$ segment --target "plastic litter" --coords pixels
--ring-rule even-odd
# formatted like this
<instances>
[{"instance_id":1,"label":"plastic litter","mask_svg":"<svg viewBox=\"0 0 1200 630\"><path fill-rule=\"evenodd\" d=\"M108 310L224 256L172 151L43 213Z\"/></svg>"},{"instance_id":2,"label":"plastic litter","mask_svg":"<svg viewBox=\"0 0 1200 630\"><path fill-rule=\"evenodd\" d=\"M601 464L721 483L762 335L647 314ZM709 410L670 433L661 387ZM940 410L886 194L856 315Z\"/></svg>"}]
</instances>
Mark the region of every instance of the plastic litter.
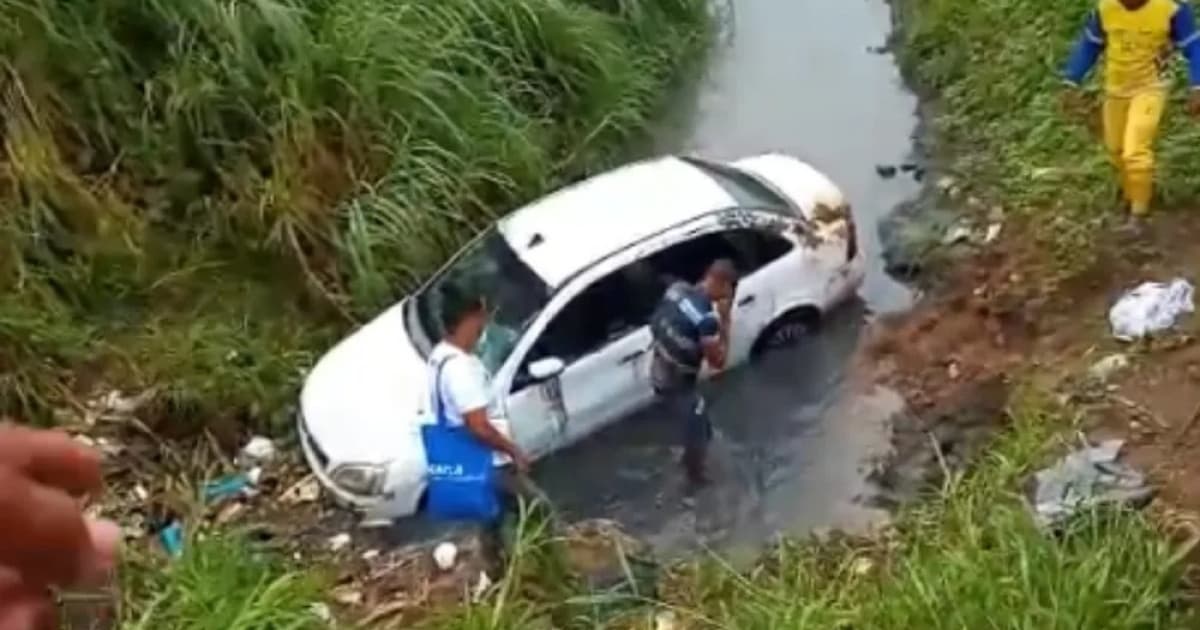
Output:
<instances>
[{"instance_id":1,"label":"plastic litter","mask_svg":"<svg viewBox=\"0 0 1200 630\"><path fill-rule=\"evenodd\" d=\"M1147 282L1124 294L1110 310L1109 317L1114 337L1120 340L1129 341L1171 328L1179 317L1194 311L1193 295L1194 291L1193 286L1185 279L1175 279L1168 283Z\"/></svg>"},{"instance_id":2,"label":"plastic litter","mask_svg":"<svg viewBox=\"0 0 1200 630\"><path fill-rule=\"evenodd\" d=\"M160 543L169 556L176 559L182 555L184 544L182 524L177 520L173 520L168 523L159 531L158 536Z\"/></svg>"},{"instance_id":3,"label":"plastic litter","mask_svg":"<svg viewBox=\"0 0 1200 630\"><path fill-rule=\"evenodd\" d=\"M271 439L261 436L253 436L244 446L241 451L242 458L247 462L260 464L269 462L275 458L277 451L275 444Z\"/></svg>"},{"instance_id":4,"label":"plastic litter","mask_svg":"<svg viewBox=\"0 0 1200 630\"><path fill-rule=\"evenodd\" d=\"M457 557L458 550L456 545L451 542L442 542L436 546L433 552L433 558L437 567L443 571L448 571L453 568Z\"/></svg>"},{"instance_id":5,"label":"plastic litter","mask_svg":"<svg viewBox=\"0 0 1200 630\"><path fill-rule=\"evenodd\" d=\"M254 487L257 480L261 475L261 470L252 470L245 473L227 475L207 483L203 490L203 498L205 502L213 502L237 496L254 496L257 492Z\"/></svg>"},{"instance_id":6,"label":"plastic litter","mask_svg":"<svg viewBox=\"0 0 1200 630\"><path fill-rule=\"evenodd\" d=\"M349 545L352 540L351 535L347 533L341 533L329 538L327 542L329 550L336 553Z\"/></svg>"},{"instance_id":7,"label":"plastic litter","mask_svg":"<svg viewBox=\"0 0 1200 630\"><path fill-rule=\"evenodd\" d=\"M1129 466L1117 461L1124 441L1118 439L1106 441L1097 446L1086 446L1067 455L1053 466L1040 471L1035 475L1036 485L1033 500L1033 509L1037 523L1043 527L1053 527L1080 511L1104 505L1124 505L1141 508L1153 497L1153 489L1146 484L1144 476Z\"/></svg>"}]
</instances>

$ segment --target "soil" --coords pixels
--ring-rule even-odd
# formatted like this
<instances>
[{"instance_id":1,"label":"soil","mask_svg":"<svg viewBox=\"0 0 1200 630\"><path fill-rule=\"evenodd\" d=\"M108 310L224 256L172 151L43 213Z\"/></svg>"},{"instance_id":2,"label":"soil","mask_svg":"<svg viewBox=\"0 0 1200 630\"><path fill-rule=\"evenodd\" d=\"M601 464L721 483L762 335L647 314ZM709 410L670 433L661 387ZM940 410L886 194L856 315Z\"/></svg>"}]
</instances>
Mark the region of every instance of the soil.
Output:
<instances>
[{"instance_id":1,"label":"soil","mask_svg":"<svg viewBox=\"0 0 1200 630\"><path fill-rule=\"evenodd\" d=\"M1158 494L1150 510L1177 541L1190 561L1190 585L1200 587L1200 456L1200 367L1199 318L1184 319L1168 334L1131 344L1116 341L1110 334L1106 312L1122 293L1145 281L1166 281L1180 276L1195 283L1200 265L1200 216L1185 211L1157 214L1147 232L1134 239L1107 233L1095 247L1107 254L1085 273L1066 282L1055 281L1054 264L1037 251L1028 228L1005 226L1011 237L960 259L914 312L879 322L861 353L862 368L903 393L914 413L896 420L893 458L876 476L888 504L905 500L940 480L942 470L963 464L1005 420L1006 391L1020 378L1054 390L1084 414L1082 426L1090 441L1116 437L1126 440L1123 457L1148 475ZM1089 374L1089 367L1113 353L1127 355L1128 365L1101 381Z\"/></svg>"}]
</instances>

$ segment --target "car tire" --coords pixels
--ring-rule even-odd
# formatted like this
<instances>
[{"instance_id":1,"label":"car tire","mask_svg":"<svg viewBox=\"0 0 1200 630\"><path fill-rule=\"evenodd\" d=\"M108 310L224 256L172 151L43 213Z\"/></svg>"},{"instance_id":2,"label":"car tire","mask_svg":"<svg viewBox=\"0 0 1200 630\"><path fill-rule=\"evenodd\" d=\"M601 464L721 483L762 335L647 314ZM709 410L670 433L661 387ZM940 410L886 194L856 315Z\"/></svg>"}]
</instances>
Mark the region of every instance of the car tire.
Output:
<instances>
[{"instance_id":1,"label":"car tire","mask_svg":"<svg viewBox=\"0 0 1200 630\"><path fill-rule=\"evenodd\" d=\"M771 351L781 349L792 348L800 344L802 340L812 335L817 328L820 320L820 312L814 307L805 306L793 309L785 313L770 323L760 334L752 347L751 354L752 359L757 359Z\"/></svg>"}]
</instances>

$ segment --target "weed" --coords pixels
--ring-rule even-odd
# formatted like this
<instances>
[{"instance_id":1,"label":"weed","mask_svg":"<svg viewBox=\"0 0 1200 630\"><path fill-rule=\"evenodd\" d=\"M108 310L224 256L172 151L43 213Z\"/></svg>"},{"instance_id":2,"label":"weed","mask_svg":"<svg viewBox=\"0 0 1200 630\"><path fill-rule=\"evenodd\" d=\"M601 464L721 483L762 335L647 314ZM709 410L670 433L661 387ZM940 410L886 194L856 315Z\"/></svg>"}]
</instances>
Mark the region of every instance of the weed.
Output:
<instances>
[{"instance_id":1,"label":"weed","mask_svg":"<svg viewBox=\"0 0 1200 630\"><path fill-rule=\"evenodd\" d=\"M297 375L335 331L373 316L436 267L469 236L495 217L575 176L608 164L647 122L668 83L704 46L708 32L707 4L697 0L565 1L263 0L248 2L159 0L115 5L102 1L13 0L0 5L0 102L4 121L0 173L0 236L1 309L0 410L49 421L51 408L86 382L132 389L156 384L204 414L246 415L252 424L269 423L295 393ZM19 332L38 325L35 337Z\"/></svg>"},{"instance_id":2,"label":"weed","mask_svg":"<svg viewBox=\"0 0 1200 630\"><path fill-rule=\"evenodd\" d=\"M902 64L919 85L938 95L932 129L954 170L980 195L986 195L1028 223L1064 277L1088 268L1096 260L1098 236L1106 217L1117 217L1117 186L1098 134L1098 108L1087 118L1069 117L1060 110L1061 70L1092 2L1041 3L1034 0L987 0L965 3L954 0L904 0L897 5L903 33ZM1188 167L1200 158L1200 129L1186 121L1180 99L1184 83L1179 75L1159 142L1159 192L1165 206L1176 205L1195 198L1200 191L1200 178ZM1098 106L1099 96L1092 89L1091 96Z\"/></svg>"},{"instance_id":3,"label":"weed","mask_svg":"<svg viewBox=\"0 0 1200 630\"><path fill-rule=\"evenodd\" d=\"M245 540L230 534L209 534L206 538L191 537L181 558L169 563L161 558L136 556L129 559L123 573L122 627L137 630L168 628L184 630L250 630L323 628L328 626L314 613L313 604L321 601L321 582L297 567L288 565L271 553L257 549Z\"/></svg>"}]
</instances>

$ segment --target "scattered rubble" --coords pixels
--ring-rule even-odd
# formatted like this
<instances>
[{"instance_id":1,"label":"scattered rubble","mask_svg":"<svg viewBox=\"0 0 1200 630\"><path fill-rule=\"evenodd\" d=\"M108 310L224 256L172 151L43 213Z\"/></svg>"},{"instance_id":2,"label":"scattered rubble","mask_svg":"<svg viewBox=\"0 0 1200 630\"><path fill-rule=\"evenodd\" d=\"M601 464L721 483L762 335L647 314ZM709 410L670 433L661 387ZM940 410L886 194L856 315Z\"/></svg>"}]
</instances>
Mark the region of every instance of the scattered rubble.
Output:
<instances>
[{"instance_id":1,"label":"scattered rubble","mask_svg":"<svg viewBox=\"0 0 1200 630\"><path fill-rule=\"evenodd\" d=\"M331 552L336 553L349 546L352 541L351 534L343 532L330 537L327 542L327 547Z\"/></svg>"},{"instance_id":2,"label":"scattered rubble","mask_svg":"<svg viewBox=\"0 0 1200 630\"><path fill-rule=\"evenodd\" d=\"M1112 376L1128 367L1130 363L1128 355L1119 353L1106 356L1095 363L1088 369L1088 376L1097 381L1102 382L1108 381Z\"/></svg>"}]
</instances>

